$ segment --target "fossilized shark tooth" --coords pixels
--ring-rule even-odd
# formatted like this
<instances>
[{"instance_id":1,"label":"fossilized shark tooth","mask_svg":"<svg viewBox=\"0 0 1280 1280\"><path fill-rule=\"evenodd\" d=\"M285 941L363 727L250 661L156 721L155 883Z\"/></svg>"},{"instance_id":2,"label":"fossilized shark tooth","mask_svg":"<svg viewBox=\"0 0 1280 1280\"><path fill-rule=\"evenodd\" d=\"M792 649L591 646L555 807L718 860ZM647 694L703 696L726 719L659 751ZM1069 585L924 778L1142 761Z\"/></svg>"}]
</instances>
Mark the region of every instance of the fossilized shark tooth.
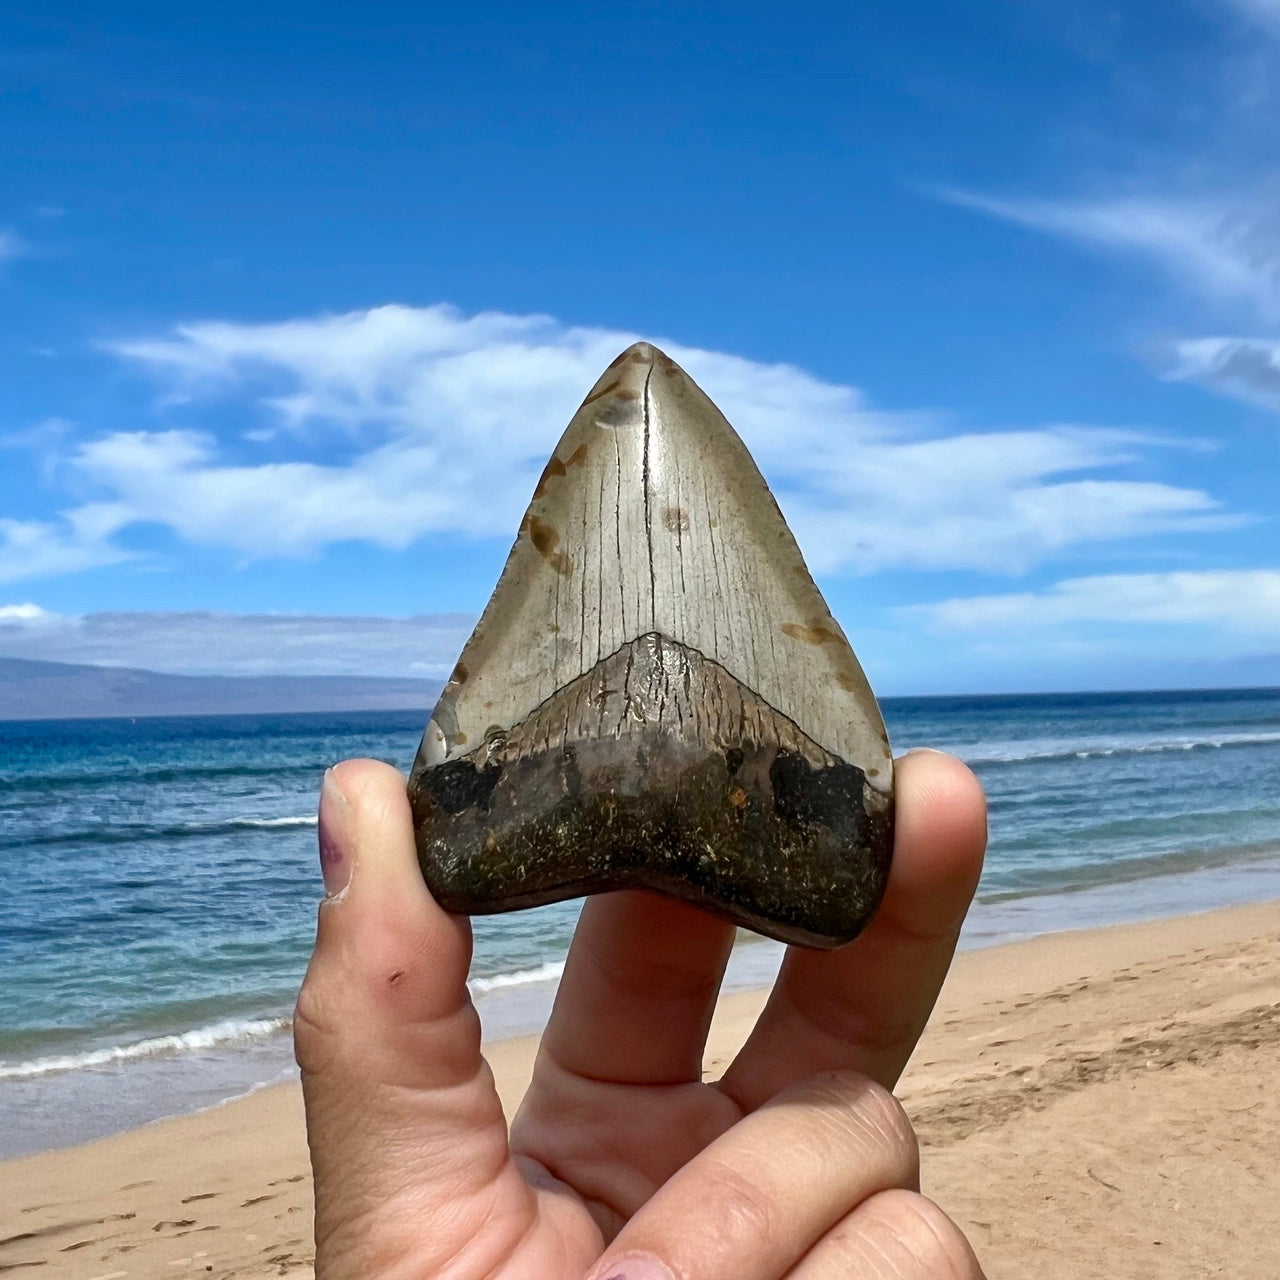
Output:
<instances>
[{"instance_id":1,"label":"fossilized shark tooth","mask_svg":"<svg viewBox=\"0 0 1280 1280\"><path fill-rule=\"evenodd\" d=\"M746 447L706 394L662 351L640 342L615 359L577 411L541 476L498 585L433 711L409 781L420 863L428 885L445 909L469 913L505 911L621 887L646 887L687 899L779 940L830 948L854 938L879 903L887 876L892 842L893 765L881 714L857 660L807 570L795 541Z\"/></svg>"}]
</instances>

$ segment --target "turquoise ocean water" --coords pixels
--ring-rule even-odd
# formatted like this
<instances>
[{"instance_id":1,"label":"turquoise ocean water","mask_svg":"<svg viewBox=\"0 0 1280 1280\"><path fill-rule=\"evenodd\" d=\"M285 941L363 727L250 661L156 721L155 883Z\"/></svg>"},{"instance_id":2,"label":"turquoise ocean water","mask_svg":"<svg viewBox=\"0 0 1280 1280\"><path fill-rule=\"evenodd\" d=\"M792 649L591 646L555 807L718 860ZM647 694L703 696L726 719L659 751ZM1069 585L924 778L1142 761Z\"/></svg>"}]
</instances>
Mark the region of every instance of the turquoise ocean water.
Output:
<instances>
[{"instance_id":1,"label":"turquoise ocean water","mask_svg":"<svg viewBox=\"0 0 1280 1280\"><path fill-rule=\"evenodd\" d=\"M383 713L0 723L0 1156L73 1141L228 1097L289 1072L287 1019L309 950L320 885L315 852L315 796L324 767L349 755L375 756L407 769L422 731L423 714ZM1054 930L1280 895L1280 689L1201 692L888 699L883 705L896 751L927 744L955 752L978 772L991 798L991 847L966 942L972 945ZM568 904L478 921L473 987L488 1027L496 1033L532 1029L544 1011L578 911ZM736 982L767 981L777 948L743 944L734 960Z\"/></svg>"}]
</instances>

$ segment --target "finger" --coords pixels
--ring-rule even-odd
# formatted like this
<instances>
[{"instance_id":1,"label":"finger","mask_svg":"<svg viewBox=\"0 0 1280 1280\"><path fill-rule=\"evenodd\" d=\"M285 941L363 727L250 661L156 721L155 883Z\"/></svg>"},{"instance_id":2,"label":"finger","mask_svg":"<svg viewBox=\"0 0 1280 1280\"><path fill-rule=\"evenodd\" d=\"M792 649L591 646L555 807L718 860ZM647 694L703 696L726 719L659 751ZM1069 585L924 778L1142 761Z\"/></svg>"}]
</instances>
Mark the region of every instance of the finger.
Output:
<instances>
[{"instance_id":1,"label":"finger","mask_svg":"<svg viewBox=\"0 0 1280 1280\"><path fill-rule=\"evenodd\" d=\"M638 890L595 896L584 905L542 1045L539 1066L603 1082L665 1084L701 1081L702 1054L721 979L734 940L735 926L673 899Z\"/></svg>"},{"instance_id":2,"label":"finger","mask_svg":"<svg viewBox=\"0 0 1280 1280\"><path fill-rule=\"evenodd\" d=\"M511 1182L514 1211L532 1211L531 1197L509 1159L502 1109L480 1050L480 1027L466 987L471 937L467 920L445 914L432 899L418 871L410 812L401 774L374 761L349 761L328 771L320 805L320 852L329 894L320 909L315 950L299 997L295 1018L295 1043L302 1079L315 1182L318 1274L372 1275L412 1251L416 1265L424 1264L419 1236L424 1234L443 1260L465 1243L455 1239L468 1203L490 1197L496 1182ZM424 1206L450 1205L436 1230L423 1233Z\"/></svg>"},{"instance_id":3,"label":"finger","mask_svg":"<svg viewBox=\"0 0 1280 1280\"><path fill-rule=\"evenodd\" d=\"M918 1152L911 1126L893 1096L864 1077L846 1073L829 1073L804 1082L742 1120L674 1175L626 1225L591 1274L597 1279L671 1276L715 1280L775 1280L793 1267L830 1229L866 1198L892 1187L916 1188L918 1175Z\"/></svg>"},{"instance_id":4,"label":"finger","mask_svg":"<svg viewBox=\"0 0 1280 1280\"><path fill-rule=\"evenodd\" d=\"M986 811L981 785L962 762L936 751L911 752L897 763L895 783L897 801L894 857L884 900L862 936L834 953L790 948L769 1001L752 1035L721 1081L721 1088L745 1110L754 1108L786 1086L824 1069L854 1069L892 1088L925 1026L951 961L958 935L979 877L986 840Z\"/></svg>"},{"instance_id":5,"label":"finger","mask_svg":"<svg viewBox=\"0 0 1280 1280\"><path fill-rule=\"evenodd\" d=\"M931 1200L911 1191L897 1189L880 1192L865 1201L822 1238L787 1276L785 1280L844 1280L855 1276L862 1280L983 1280L982 1270L964 1234Z\"/></svg>"},{"instance_id":6,"label":"finger","mask_svg":"<svg viewBox=\"0 0 1280 1280\"><path fill-rule=\"evenodd\" d=\"M701 1087L702 1053L722 974L733 942L735 927L673 899L638 891L601 895L586 902L528 1090L512 1126L511 1145L516 1154L531 1157L581 1191L604 1235L612 1236L673 1172L741 1117L733 1101Z\"/></svg>"}]
</instances>

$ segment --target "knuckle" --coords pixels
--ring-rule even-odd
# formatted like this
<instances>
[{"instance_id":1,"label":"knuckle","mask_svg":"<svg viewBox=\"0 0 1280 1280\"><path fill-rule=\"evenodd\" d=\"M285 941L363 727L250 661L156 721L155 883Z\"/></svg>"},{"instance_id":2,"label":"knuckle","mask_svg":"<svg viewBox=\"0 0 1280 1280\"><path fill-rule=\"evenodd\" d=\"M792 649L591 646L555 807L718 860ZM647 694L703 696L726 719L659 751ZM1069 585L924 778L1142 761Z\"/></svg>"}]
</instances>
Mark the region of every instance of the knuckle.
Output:
<instances>
[{"instance_id":1,"label":"knuckle","mask_svg":"<svg viewBox=\"0 0 1280 1280\"><path fill-rule=\"evenodd\" d=\"M878 1085L873 1085L868 1096L868 1103L873 1113L873 1120L887 1144L891 1149L901 1171L900 1176L913 1182L918 1179L919 1163L919 1146L918 1139L910 1119L902 1105L892 1093Z\"/></svg>"},{"instance_id":2,"label":"knuckle","mask_svg":"<svg viewBox=\"0 0 1280 1280\"><path fill-rule=\"evenodd\" d=\"M330 1002L325 993L323 984L309 974L301 988L295 1005L293 1021L294 1058L304 1073L315 1075L323 1071L332 1059L334 1051L333 1019Z\"/></svg>"},{"instance_id":3,"label":"knuckle","mask_svg":"<svg viewBox=\"0 0 1280 1280\"><path fill-rule=\"evenodd\" d=\"M293 1008L293 1055L305 1075L318 1075L333 1068L334 1062L342 1056L343 1044L349 1039L342 1033L348 1022L344 1015L343 984L339 974L317 954L312 957Z\"/></svg>"},{"instance_id":4,"label":"knuckle","mask_svg":"<svg viewBox=\"0 0 1280 1280\"><path fill-rule=\"evenodd\" d=\"M884 1191L866 1201L859 1212L894 1237L913 1266L914 1272L931 1280L982 1280L982 1272L968 1240L958 1226L931 1200L920 1194L903 1190Z\"/></svg>"},{"instance_id":5,"label":"knuckle","mask_svg":"<svg viewBox=\"0 0 1280 1280\"><path fill-rule=\"evenodd\" d=\"M779 1208L761 1187L734 1166L718 1160L709 1160L706 1169L705 1191L699 1197L706 1212L705 1220L717 1222L717 1235L745 1249L763 1245L777 1236L781 1226Z\"/></svg>"},{"instance_id":6,"label":"knuckle","mask_svg":"<svg viewBox=\"0 0 1280 1280\"><path fill-rule=\"evenodd\" d=\"M869 1136L886 1161L888 1178L895 1185L914 1185L918 1182L919 1164L919 1143L910 1119L899 1101L891 1092L862 1074L848 1070L821 1072L806 1082L806 1089L817 1103L823 1106L848 1137L861 1138Z\"/></svg>"}]
</instances>

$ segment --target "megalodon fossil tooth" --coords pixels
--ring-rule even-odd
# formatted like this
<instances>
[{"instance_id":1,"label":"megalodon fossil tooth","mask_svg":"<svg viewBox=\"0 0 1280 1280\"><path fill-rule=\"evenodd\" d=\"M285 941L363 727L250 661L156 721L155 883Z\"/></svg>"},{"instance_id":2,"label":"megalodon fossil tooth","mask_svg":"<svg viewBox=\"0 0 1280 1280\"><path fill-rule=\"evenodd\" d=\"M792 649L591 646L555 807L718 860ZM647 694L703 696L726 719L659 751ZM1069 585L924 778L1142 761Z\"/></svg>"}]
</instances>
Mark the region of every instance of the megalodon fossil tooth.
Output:
<instances>
[{"instance_id":1,"label":"megalodon fossil tooth","mask_svg":"<svg viewBox=\"0 0 1280 1280\"><path fill-rule=\"evenodd\" d=\"M710 399L666 354L639 342L613 361L570 422L539 481L496 589L434 709L409 779L419 858L428 886L445 909L473 914L510 910L606 890L639 886L684 898L782 941L829 948L849 941L864 927L882 896L892 852L893 764L882 717L859 663L815 585L777 504L743 443Z\"/></svg>"}]
</instances>

